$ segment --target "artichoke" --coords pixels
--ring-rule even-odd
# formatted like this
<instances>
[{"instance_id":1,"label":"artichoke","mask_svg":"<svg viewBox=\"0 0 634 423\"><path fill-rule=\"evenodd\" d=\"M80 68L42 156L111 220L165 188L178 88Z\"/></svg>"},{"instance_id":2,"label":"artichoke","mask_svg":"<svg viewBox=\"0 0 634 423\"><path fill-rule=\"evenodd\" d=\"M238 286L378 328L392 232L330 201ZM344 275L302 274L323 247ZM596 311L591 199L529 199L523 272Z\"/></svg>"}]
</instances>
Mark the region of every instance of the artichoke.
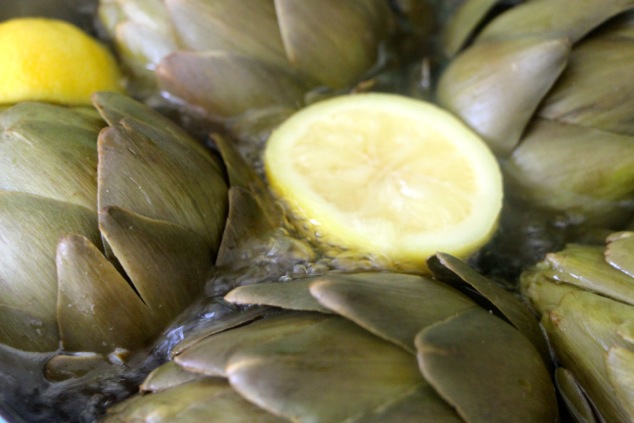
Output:
<instances>
[{"instance_id":1,"label":"artichoke","mask_svg":"<svg viewBox=\"0 0 634 423\"><path fill-rule=\"evenodd\" d=\"M134 95L147 99L161 92L191 108L201 110L213 117L229 117L242 114L249 110L269 107L294 108L303 105L306 93L319 87L337 90L356 84L379 61L381 43L386 36L390 12L385 0L324 1L253 0L248 1L216 0L101 0L99 6L99 15L106 35L112 38L129 76L129 88Z\"/></svg>"},{"instance_id":2,"label":"artichoke","mask_svg":"<svg viewBox=\"0 0 634 423\"><path fill-rule=\"evenodd\" d=\"M218 252L227 214L228 194L223 169L218 159L168 119L124 95L102 92L94 95L94 107L70 107L45 103L25 102L3 109L0 115L0 230L0 344L19 350L43 352L91 352L103 354L146 346L203 291L207 274Z\"/></svg>"},{"instance_id":3,"label":"artichoke","mask_svg":"<svg viewBox=\"0 0 634 423\"><path fill-rule=\"evenodd\" d=\"M429 261L436 278L394 273L331 273L317 277L242 286L231 291L223 299L237 309L191 333L172 349L172 360L154 370L141 386L142 393L109 408L105 422L172 421L404 421L455 422L469 421L545 422L558 420L557 404L548 369L549 352L536 322L528 309L511 294L484 278L453 256L439 254Z\"/></svg>"},{"instance_id":4,"label":"artichoke","mask_svg":"<svg viewBox=\"0 0 634 423\"><path fill-rule=\"evenodd\" d=\"M510 191L536 205L564 213L572 223L620 228L632 213L634 201L634 80L630 75L634 60L634 3L630 0L529 0L511 8L496 0L467 0L447 25L444 41L445 53L450 59L439 80L436 92L438 102L459 116L485 139L500 158Z\"/></svg>"},{"instance_id":5,"label":"artichoke","mask_svg":"<svg viewBox=\"0 0 634 423\"><path fill-rule=\"evenodd\" d=\"M522 274L521 281L522 290L539 313L559 365L556 372L556 378L559 389L577 422L634 422L634 288L634 232L618 232L609 236L605 245L591 245L571 244L561 251L548 254L544 260Z\"/></svg>"}]
</instances>

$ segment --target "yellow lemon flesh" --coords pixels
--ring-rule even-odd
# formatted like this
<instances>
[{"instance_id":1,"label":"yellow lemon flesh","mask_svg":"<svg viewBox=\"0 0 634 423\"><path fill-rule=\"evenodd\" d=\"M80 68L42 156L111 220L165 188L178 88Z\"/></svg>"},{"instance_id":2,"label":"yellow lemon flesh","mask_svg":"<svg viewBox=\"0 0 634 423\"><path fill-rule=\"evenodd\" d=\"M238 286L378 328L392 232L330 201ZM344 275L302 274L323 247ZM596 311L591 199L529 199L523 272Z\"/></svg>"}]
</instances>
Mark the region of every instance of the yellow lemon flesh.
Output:
<instances>
[{"instance_id":1,"label":"yellow lemon flesh","mask_svg":"<svg viewBox=\"0 0 634 423\"><path fill-rule=\"evenodd\" d=\"M0 103L5 104L31 100L46 101L74 105L89 104L91 94L96 91L121 91L119 71L115 60L105 47L73 25L58 20L39 18L20 18L0 23Z\"/></svg>"},{"instance_id":2,"label":"yellow lemon flesh","mask_svg":"<svg viewBox=\"0 0 634 423\"><path fill-rule=\"evenodd\" d=\"M374 257L389 262L389 267L409 271L426 272L426 259L439 251L465 258L489 240L496 228L503 198L502 179L497 161L483 141L451 114L429 103L397 95L369 93L345 96L319 102L296 113L273 132L267 143L264 154L265 171L271 190L286 205L298 227L308 230L315 240L341 248L364 257Z\"/></svg>"}]
</instances>

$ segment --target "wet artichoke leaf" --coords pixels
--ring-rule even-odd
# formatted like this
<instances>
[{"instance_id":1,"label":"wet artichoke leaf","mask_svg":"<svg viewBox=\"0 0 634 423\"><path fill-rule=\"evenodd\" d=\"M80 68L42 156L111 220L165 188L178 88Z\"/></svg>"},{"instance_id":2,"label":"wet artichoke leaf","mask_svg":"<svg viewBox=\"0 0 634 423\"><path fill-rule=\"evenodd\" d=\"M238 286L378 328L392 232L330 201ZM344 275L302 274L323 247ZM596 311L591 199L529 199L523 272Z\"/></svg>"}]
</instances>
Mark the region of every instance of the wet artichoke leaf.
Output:
<instances>
[{"instance_id":1,"label":"wet artichoke leaf","mask_svg":"<svg viewBox=\"0 0 634 423\"><path fill-rule=\"evenodd\" d=\"M85 237L78 235L69 235L62 238L58 246L56 260L59 288L57 302L57 318L63 348L68 351L90 351L108 354L116 348L133 349L147 344L157 333L160 328L155 325L153 315L129 284L105 258L101 252Z\"/></svg>"},{"instance_id":2,"label":"wet artichoke leaf","mask_svg":"<svg viewBox=\"0 0 634 423\"><path fill-rule=\"evenodd\" d=\"M204 378L205 376L199 373L190 372L178 365L173 361L169 361L152 370L139 387L139 391L142 393L154 393L163 391L187 383Z\"/></svg>"},{"instance_id":3,"label":"wet artichoke leaf","mask_svg":"<svg viewBox=\"0 0 634 423\"><path fill-rule=\"evenodd\" d=\"M608 375L606 356L612 348L631 348L631 343L624 340L618 333L623 330L623 324L628 326L631 333L634 314L631 306L602 297L586 291L574 290L563 296L558 307L542 317L542 323L547 332L556 355L561 362L569 363L568 368L606 421L628 421L629 417L627 409L622 406L621 401L614 393L614 387ZM544 284L541 289L550 289L552 284Z\"/></svg>"},{"instance_id":4,"label":"wet artichoke leaf","mask_svg":"<svg viewBox=\"0 0 634 423\"><path fill-rule=\"evenodd\" d=\"M95 209L96 191L97 156L95 149L95 139L103 123L97 116L84 116L69 108L42 103L22 103L7 110L0 114L0 168L4 170L0 176L0 190L23 192L79 205L91 209Z\"/></svg>"},{"instance_id":5,"label":"wet artichoke leaf","mask_svg":"<svg viewBox=\"0 0 634 423\"><path fill-rule=\"evenodd\" d=\"M236 423L248 421L267 422L280 422L280 419L255 406L238 395L224 379L214 378L207 378L187 383L166 391L148 395L138 395L129 400L110 408L103 423L145 422L149 423L170 422L188 423L209 422Z\"/></svg>"},{"instance_id":6,"label":"wet artichoke leaf","mask_svg":"<svg viewBox=\"0 0 634 423\"><path fill-rule=\"evenodd\" d=\"M424 376L440 395L448 401L467 422L489 422L493 421L516 422L558 422L558 411L555 393L549 374L540 355L530 341L505 322L481 309L470 309L459 315L423 329L416 337L419 365Z\"/></svg>"},{"instance_id":7,"label":"wet artichoke leaf","mask_svg":"<svg viewBox=\"0 0 634 423\"><path fill-rule=\"evenodd\" d=\"M289 283L275 282L263 282L250 285L241 286L234 289L225 296L225 300L237 304L258 304L279 307L290 310L307 311L312 311L324 313L333 313L330 309L322 305L311 293L310 286L316 278L306 278L293 281Z\"/></svg>"},{"instance_id":8,"label":"wet artichoke leaf","mask_svg":"<svg viewBox=\"0 0 634 423\"><path fill-rule=\"evenodd\" d=\"M56 319L58 282L55 261L57 243L63 235L70 232L82 234L88 237L94 242L99 242L96 214L90 210L83 207L46 198L17 192L0 192L0 252L0 296L3 306L18 309L28 310L28 315L32 318L23 320L19 327L16 320L9 326L8 320L4 330L11 330L13 335L0 341L14 347L29 350L54 350L58 348L58 342L52 342L57 336ZM15 331L23 333L16 336Z\"/></svg>"},{"instance_id":9,"label":"wet artichoke leaf","mask_svg":"<svg viewBox=\"0 0 634 423\"><path fill-rule=\"evenodd\" d=\"M310 286L310 291L321 304L356 323L378 336L400 346L413 354L415 353L414 338L420 329L477 306L471 300L449 286L434 280L412 275L383 273L370 273L366 274L343 275L333 274L317 278Z\"/></svg>"},{"instance_id":10,"label":"wet artichoke leaf","mask_svg":"<svg viewBox=\"0 0 634 423\"><path fill-rule=\"evenodd\" d=\"M62 355L53 356L46 364L45 371L46 379L50 381L62 381L83 376L91 372L96 372L107 369L111 365L102 354Z\"/></svg>"},{"instance_id":11,"label":"wet artichoke leaf","mask_svg":"<svg viewBox=\"0 0 634 423\"><path fill-rule=\"evenodd\" d=\"M634 260L632 254L634 250L634 233L626 232L621 232L609 237L605 251L605 260L613 267L626 274L631 278L634 278ZM634 301L631 296L629 302Z\"/></svg>"},{"instance_id":12,"label":"wet artichoke leaf","mask_svg":"<svg viewBox=\"0 0 634 423\"><path fill-rule=\"evenodd\" d=\"M626 199L632 196L631 187L634 182L634 138L596 129L536 119L528 130L522 142L504 166L504 171L509 181L513 181L539 205L563 211L577 220L592 221L593 225L611 227L621 225L630 218L631 206ZM575 152L575 161L568 160L571 151ZM602 148L596 148L598 141Z\"/></svg>"},{"instance_id":13,"label":"wet artichoke leaf","mask_svg":"<svg viewBox=\"0 0 634 423\"><path fill-rule=\"evenodd\" d=\"M328 317L315 313L289 313L259 320L247 325L211 336L199 342L180 352L174 359L176 363L191 372L212 376L218 376L227 377L227 366L233 355L238 351L255 347L265 342L272 342L301 331L326 319Z\"/></svg>"},{"instance_id":14,"label":"wet artichoke leaf","mask_svg":"<svg viewBox=\"0 0 634 423\"><path fill-rule=\"evenodd\" d=\"M154 314L158 325L167 324L188 306L198 295L202 294L207 273L212 265L213 251L202 237L186 228L167 222L150 219L116 207L108 207L99 214L99 221L102 232L142 301Z\"/></svg>"},{"instance_id":15,"label":"wet artichoke leaf","mask_svg":"<svg viewBox=\"0 0 634 423\"><path fill-rule=\"evenodd\" d=\"M533 0L517 6L496 19L483 30L476 41L521 36L528 36L537 34L552 37L569 39L573 44L603 22L633 6L634 2L630 0L587 0L583 1L573 0Z\"/></svg>"},{"instance_id":16,"label":"wet artichoke leaf","mask_svg":"<svg viewBox=\"0 0 634 423\"><path fill-rule=\"evenodd\" d=\"M581 388L570 371L562 367L558 367L555 373L555 379L558 391L566 405L567 409L573 417L575 422L580 423L596 423L592 408Z\"/></svg>"},{"instance_id":17,"label":"wet artichoke leaf","mask_svg":"<svg viewBox=\"0 0 634 423\"><path fill-rule=\"evenodd\" d=\"M309 421L340 421L375 409L390 402L395 398L406 395L424 382L417 367L415 357L402 349L369 333L353 323L339 317L331 317L300 332L234 354L226 367L230 383L241 395L263 408L292 420ZM353 396L342 394L354 392Z\"/></svg>"},{"instance_id":18,"label":"wet artichoke leaf","mask_svg":"<svg viewBox=\"0 0 634 423\"><path fill-rule=\"evenodd\" d=\"M611 348L608 352L606 359L606 365L608 372L608 377L614 389L616 395L620 401L622 407L627 410L628 415L634 415L634 352L632 349L634 345L630 345L630 349L621 347Z\"/></svg>"},{"instance_id":19,"label":"wet artichoke leaf","mask_svg":"<svg viewBox=\"0 0 634 423\"><path fill-rule=\"evenodd\" d=\"M459 55L451 62L441 76L437 91L437 96L439 103L457 115L484 138L495 153L507 156L517 144L527 124L544 96L551 88L564 68L570 51L570 44L566 39L534 36L525 38L511 38L507 40L493 40L476 44ZM515 95L509 96L510 91Z\"/></svg>"},{"instance_id":20,"label":"wet artichoke leaf","mask_svg":"<svg viewBox=\"0 0 634 423\"><path fill-rule=\"evenodd\" d=\"M630 276L619 271L605 262L603 246L590 246L570 244L564 250L557 253L551 253L546 256L546 260L553 270L548 276L556 281L568 283L634 306L634 282Z\"/></svg>"},{"instance_id":21,"label":"wet artichoke leaf","mask_svg":"<svg viewBox=\"0 0 634 423\"><path fill-rule=\"evenodd\" d=\"M302 104L303 95L307 88L304 81L287 69L264 63L249 57L223 52L199 52L177 51L164 58L157 68L159 87L177 98L187 99L188 107L197 107L209 112L214 117L225 117L239 115L251 109L271 106L296 107Z\"/></svg>"},{"instance_id":22,"label":"wet artichoke leaf","mask_svg":"<svg viewBox=\"0 0 634 423\"><path fill-rule=\"evenodd\" d=\"M462 261L448 254L439 253L428 260L428 265L433 275L439 279L459 289L467 287L471 287L478 295L471 298L478 302L485 298L485 304L480 304L491 311L496 311L532 342L542 356L545 363L550 363L551 355L544 336L533 313L515 296L490 280L481 275Z\"/></svg>"},{"instance_id":23,"label":"wet artichoke leaf","mask_svg":"<svg viewBox=\"0 0 634 423\"><path fill-rule=\"evenodd\" d=\"M179 224L205 237L211 248L218 248L227 211L227 187L221 175L202 158L188 150L163 146L170 143L171 137L148 137L149 126L131 119L124 121L125 125L109 127L101 132L98 144L100 158L99 165L99 209L109 206L118 206L147 217Z\"/></svg>"},{"instance_id":24,"label":"wet artichoke leaf","mask_svg":"<svg viewBox=\"0 0 634 423\"><path fill-rule=\"evenodd\" d=\"M166 5L178 39L187 50L210 51L224 51L234 54L252 57L260 61L280 66L286 65L287 61L276 16L276 8L273 0L255 1L250 2L227 0L218 0L213 2L198 0L166 0Z\"/></svg>"},{"instance_id":25,"label":"wet artichoke leaf","mask_svg":"<svg viewBox=\"0 0 634 423\"><path fill-rule=\"evenodd\" d=\"M188 348L215 334L246 324L261 318L270 310L265 307L252 307L242 310L237 310L224 315L201 327L195 329L190 333L183 340L173 347L171 354L172 358L180 354Z\"/></svg>"},{"instance_id":26,"label":"wet artichoke leaf","mask_svg":"<svg viewBox=\"0 0 634 423\"><path fill-rule=\"evenodd\" d=\"M352 423L413 422L456 423L462 423L465 421L456 414L455 410L441 398L431 386L424 384L397 398L389 404L377 408L364 415L347 420Z\"/></svg>"},{"instance_id":27,"label":"wet artichoke leaf","mask_svg":"<svg viewBox=\"0 0 634 423\"><path fill-rule=\"evenodd\" d=\"M282 37L287 55L291 64L303 74L326 86L337 89L347 87L356 80L377 61L378 53L376 46L378 41L385 33L386 27L385 18L390 14L385 2L372 0L368 1L344 2L336 0L305 0L298 2L291 0L275 0Z\"/></svg>"},{"instance_id":28,"label":"wet artichoke leaf","mask_svg":"<svg viewBox=\"0 0 634 423\"><path fill-rule=\"evenodd\" d=\"M498 2L498 0L466 0L450 15L441 32L442 38L443 53L448 57L451 57L458 53L465 45L473 34L476 28L483 20L487 14Z\"/></svg>"},{"instance_id":29,"label":"wet artichoke leaf","mask_svg":"<svg viewBox=\"0 0 634 423\"><path fill-rule=\"evenodd\" d=\"M634 61L634 40L614 39L605 39L595 37L579 44L572 52L566 69L538 111L538 115L544 118L584 126L594 127L605 131L634 136L634 101L634 86L631 82L631 65Z\"/></svg>"}]
</instances>

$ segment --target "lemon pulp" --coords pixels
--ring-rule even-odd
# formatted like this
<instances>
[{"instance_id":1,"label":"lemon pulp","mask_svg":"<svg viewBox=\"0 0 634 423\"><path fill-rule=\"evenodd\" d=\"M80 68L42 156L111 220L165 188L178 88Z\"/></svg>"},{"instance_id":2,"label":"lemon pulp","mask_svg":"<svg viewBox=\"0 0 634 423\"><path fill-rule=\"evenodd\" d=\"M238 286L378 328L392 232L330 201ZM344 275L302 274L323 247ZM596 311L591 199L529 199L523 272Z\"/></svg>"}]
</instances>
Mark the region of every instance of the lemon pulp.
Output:
<instances>
[{"instance_id":1,"label":"lemon pulp","mask_svg":"<svg viewBox=\"0 0 634 423\"><path fill-rule=\"evenodd\" d=\"M272 133L264 153L265 170L271 189L286 205L300 229L306 230L316 239L363 255L387 258L392 267L413 271L426 269L425 262L428 257L439 251L465 257L483 245L495 230L502 203L502 179L496 159L481 139L449 113L429 103L397 95L372 93L346 96L319 102L296 113Z\"/></svg>"},{"instance_id":2,"label":"lemon pulp","mask_svg":"<svg viewBox=\"0 0 634 423\"><path fill-rule=\"evenodd\" d=\"M96 91L121 91L119 70L113 57L105 47L73 25L59 20L40 18L19 18L0 23L0 103L5 104L31 100L46 101L67 104L89 104L91 94Z\"/></svg>"}]
</instances>

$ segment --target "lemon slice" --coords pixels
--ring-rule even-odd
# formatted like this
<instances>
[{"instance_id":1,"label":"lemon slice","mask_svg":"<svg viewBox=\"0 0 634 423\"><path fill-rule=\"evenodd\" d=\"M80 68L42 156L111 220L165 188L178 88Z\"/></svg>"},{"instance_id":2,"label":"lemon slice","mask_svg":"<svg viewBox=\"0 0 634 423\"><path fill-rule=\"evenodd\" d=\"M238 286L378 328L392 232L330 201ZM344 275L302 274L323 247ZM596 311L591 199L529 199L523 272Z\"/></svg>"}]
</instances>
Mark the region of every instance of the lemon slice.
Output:
<instances>
[{"instance_id":1,"label":"lemon slice","mask_svg":"<svg viewBox=\"0 0 634 423\"><path fill-rule=\"evenodd\" d=\"M451 114L427 102L392 94L365 93L335 98L314 104L294 114L271 134L264 152L265 171L271 190L287 207L296 226L316 240L367 257L375 257L388 262L390 268L426 272L425 259L439 251L465 258L486 243L496 229L503 198L501 173L495 157L480 138Z\"/></svg>"},{"instance_id":2,"label":"lemon slice","mask_svg":"<svg viewBox=\"0 0 634 423\"><path fill-rule=\"evenodd\" d=\"M73 25L59 20L39 18L18 18L0 23L0 103L4 104L30 100L35 100L77 105L82 104L90 104L90 95L96 91L122 91L120 73L114 58L105 47Z\"/></svg>"}]
</instances>

